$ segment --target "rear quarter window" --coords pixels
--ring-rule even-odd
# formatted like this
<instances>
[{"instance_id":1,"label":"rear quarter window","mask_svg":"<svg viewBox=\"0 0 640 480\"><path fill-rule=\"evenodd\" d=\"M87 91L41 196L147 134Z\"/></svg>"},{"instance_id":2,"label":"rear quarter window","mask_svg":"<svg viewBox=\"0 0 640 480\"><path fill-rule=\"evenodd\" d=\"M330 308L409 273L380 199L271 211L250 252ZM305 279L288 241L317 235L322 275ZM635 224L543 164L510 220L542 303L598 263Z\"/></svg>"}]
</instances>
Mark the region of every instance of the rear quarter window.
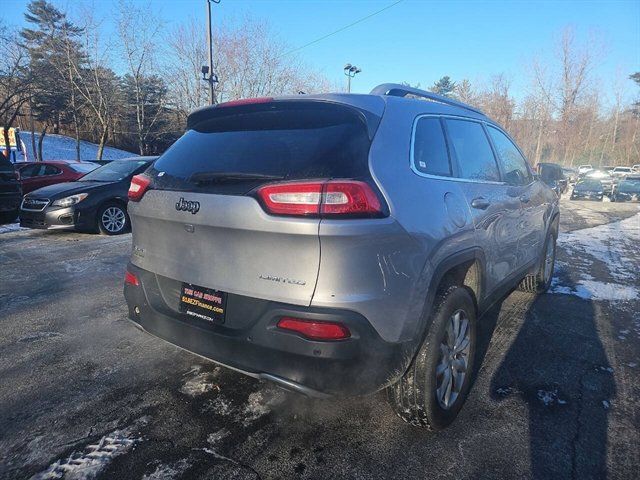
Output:
<instances>
[{"instance_id":1,"label":"rear quarter window","mask_svg":"<svg viewBox=\"0 0 640 480\"><path fill-rule=\"evenodd\" d=\"M440 118L434 117L422 117L417 120L415 127L412 149L414 166L416 170L422 173L440 176L451 176L451 169L447 147L443 129Z\"/></svg>"}]
</instances>

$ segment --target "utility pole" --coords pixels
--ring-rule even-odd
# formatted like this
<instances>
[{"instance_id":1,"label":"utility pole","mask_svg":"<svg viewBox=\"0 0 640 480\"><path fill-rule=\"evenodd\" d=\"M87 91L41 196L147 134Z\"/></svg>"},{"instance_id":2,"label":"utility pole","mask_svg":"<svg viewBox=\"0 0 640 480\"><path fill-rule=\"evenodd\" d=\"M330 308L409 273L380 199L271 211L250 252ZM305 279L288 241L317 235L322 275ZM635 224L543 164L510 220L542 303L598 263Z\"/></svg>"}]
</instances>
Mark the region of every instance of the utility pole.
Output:
<instances>
[{"instance_id":1,"label":"utility pole","mask_svg":"<svg viewBox=\"0 0 640 480\"><path fill-rule=\"evenodd\" d=\"M348 93L350 93L351 87L351 80L356 74L361 72L362 70L360 68L350 64L351 63L347 63L344 67L344 73L348 78L348 90L347 88Z\"/></svg>"},{"instance_id":2,"label":"utility pole","mask_svg":"<svg viewBox=\"0 0 640 480\"><path fill-rule=\"evenodd\" d=\"M214 105L216 101L214 88L216 83L218 83L217 75L213 71L213 47L212 30L211 7L211 2L219 4L221 0L206 0L207 4L208 32L208 66L202 66L201 71L203 75L203 79L209 83L210 95L210 105Z\"/></svg>"}]
</instances>

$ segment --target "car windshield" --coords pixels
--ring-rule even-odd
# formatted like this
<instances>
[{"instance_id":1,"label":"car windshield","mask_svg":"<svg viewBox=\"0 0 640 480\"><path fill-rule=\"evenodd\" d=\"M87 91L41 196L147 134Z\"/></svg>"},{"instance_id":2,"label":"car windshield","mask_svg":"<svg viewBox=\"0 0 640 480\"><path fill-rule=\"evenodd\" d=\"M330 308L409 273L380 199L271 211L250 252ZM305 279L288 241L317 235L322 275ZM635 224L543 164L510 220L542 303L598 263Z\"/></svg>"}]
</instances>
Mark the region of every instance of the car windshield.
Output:
<instances>
[{"instance_id":1,"label":"car windshield","mask_svg":"<svg viewBox=\"0 0 640 480\"><path fill-rule=\"evenodd\" d=\"M78 181L116 182L124 179L141 167L147 164L148 160L119 160L117 161L113 161L94 170L83 177Z\"/></svg>"},{"instance_id":2,"label":"car windshield","mask_svg":"<svg viewBox=\"0 0 640 480\"><path fill-rule=\"evenodd\" d=\"M602 185L600 181L595 179L588 179L578 183L577 188L586 190L597 189L601 189Z\"/></svg>"},{"instance_id":3,"label":"car windshield","mask_svg":"<svg viewBox=\"0 0 640 480\"><path fill-rule=\"evenodd\" d=\"M619 186L619 190L620 192L629 193L640 193L640 180L636 180L632 181L622 181Z\"/></svg>"}]
</instances>

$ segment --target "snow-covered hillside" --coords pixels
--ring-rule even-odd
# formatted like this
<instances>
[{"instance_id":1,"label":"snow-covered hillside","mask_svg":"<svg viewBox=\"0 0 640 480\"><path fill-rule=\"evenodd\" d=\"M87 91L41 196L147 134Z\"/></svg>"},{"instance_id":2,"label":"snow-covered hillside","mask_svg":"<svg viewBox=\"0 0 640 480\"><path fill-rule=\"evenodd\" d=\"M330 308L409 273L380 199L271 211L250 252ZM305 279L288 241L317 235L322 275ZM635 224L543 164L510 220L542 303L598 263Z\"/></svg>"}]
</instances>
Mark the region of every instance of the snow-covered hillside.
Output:
<instances>
[{"instance_id":1,"label":"snow-covered hillside","mask_svg":"<svg viewBox=\"0 0 640 480\"><path fill-rule=\"evenodd\" d=\"M75 160L76 156L76 147L74 138L62 135L47 134L44 138L43 145L43 160ZM81 141L81 160L95 160L98 149L98 145L90 142ZM110 147L105 147L102 158L104 160L113 160L137 155L133 153ZM27 152L28 160L34 160L31 139L31 132L25 131L20 131L20 137L26 146ZM35 133L36 149L39 134ZM21 154L17 160L24 161L24 157Z\"/></svg>"}]
</instances>

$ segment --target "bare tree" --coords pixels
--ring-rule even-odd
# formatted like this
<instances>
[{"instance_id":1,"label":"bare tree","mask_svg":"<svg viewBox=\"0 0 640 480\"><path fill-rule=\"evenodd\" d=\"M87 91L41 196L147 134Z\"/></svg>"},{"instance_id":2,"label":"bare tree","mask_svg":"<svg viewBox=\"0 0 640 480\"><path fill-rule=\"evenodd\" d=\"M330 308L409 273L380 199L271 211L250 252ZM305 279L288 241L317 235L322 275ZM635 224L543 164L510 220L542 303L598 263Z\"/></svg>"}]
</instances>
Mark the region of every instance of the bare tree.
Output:
<instances>
[{"instance_id":1,"label":"bare tree","mask_svg":"<svg viewBox=\"0 0 640 480\"><path fill-rule=\"evenodd\" d=\"M208 104L208 91L201 75L201 67L207 63L206 36L206 31L201 22L190 19L186 25L180 25L168 34L165 42L168 46L168 64L165 68L165 76L168 80L172 95L172 105L186 121L186 116L191 110Z\"/></svg>"},{"instance_id":2,"label":"bare tree","mask_svg":"<svg viewBox=\"0 0 640 480\"><path fill-rule=\"evenodd\" d=\"M337 90L325 77L309 68L297 57L288 53L291 49L275 35L267 23L246 17L238 21L216 25L214 32L214 72L219 78L217 89L219 101L223 101L244 98L288 94L295 94L301 91L308 93ZM171 31L167 37L168 53L167 77L170 83L173 103L184 117L193 109L208 104L206 83L202 80L201 67L207 63L206 31L201 22L192 21Z\"/></svg>"},{"instance_id":3,"label":"bare tree","mask_svg":"<svg viewBox=\"0 0 640 480\"><path fill-rule=\"evenodd\" d=\"M479 97L479 103L488 115L497 120L504 128L509 129L515 112L515 101L510 94L511 82L506 78L504 74L500 74L492 77L486 90L482 91Z\"/></svg>"},{"instance_id":4,"label":"bare tree","mask_svg":"<svg viewBox=\"0 0 640 480\"><path fill-rule=\"evenodd\" d=\"M7 147L4 153L7 158L10 154L8 131L13 125L22 108L29 101L32 79L31 73L28 68L28 56L26 50L20 43L16 35L12 34L10 29L0 22L0 126L4 128L4 142Z\"/></svg>"},{"instance_id":5,"label":"bare tree","mask_svg":"<svg viewBox=\"0 0 640 480\"><path fill-rule=\"evenodd\" d=\"M79 63L79 57L72 56L70 51L67 52L67 60L73 85L78 95L85 103L99 129L99 143L97 155L98 160L102 159L104 148L107 141L117 95L117 76L106 65L110 64L109 52L111 51L111 45L102 43L100 32L100 26L89 11L85 11L83 15L84 20L83 29L83 46L86 56L83 63Z\"/></svg>"},{"instance_id":6,"label":"bare tree","mask_svg":"<svg viewBox=\"0 0 640 480\"><path fill-rule=\"evenodd\" d=\"M136 133L139 153L144 156L148 138L151 134L163 111L165 97L157 95L153 99L160 103L150 107L146 93L148 86L148 81L157 67L158 44L160 39L163 25L159 18L153 15L150 5L139 7L131 3L121 0L119 4L119 9L117 21L120 47L128 69L128 76L126 84L131 86L133 91L131 107L135 109L136 127Z\"/></svg>"}]
</instances>

